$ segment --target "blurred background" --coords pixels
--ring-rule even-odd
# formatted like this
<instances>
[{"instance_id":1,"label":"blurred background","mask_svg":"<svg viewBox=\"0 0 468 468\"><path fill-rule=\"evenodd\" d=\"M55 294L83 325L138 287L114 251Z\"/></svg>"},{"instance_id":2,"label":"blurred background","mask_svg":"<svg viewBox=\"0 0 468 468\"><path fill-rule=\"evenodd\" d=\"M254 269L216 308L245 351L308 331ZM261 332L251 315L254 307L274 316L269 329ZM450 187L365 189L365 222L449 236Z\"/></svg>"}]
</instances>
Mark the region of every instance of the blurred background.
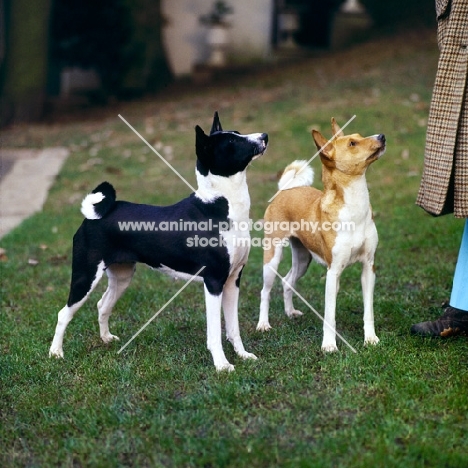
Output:
<instances>
[{"instance_id":1,"label":"blurred background","mask_svg":"<svg viewBox=\"0 0 468 468\"><path fill-rule=\"evenodd\" d=\"M252 69L342 48L377 34L387 34L402 25L413 27L418 24L435 24L434 0L231 0L227 1L193 0L0 0L0 126L40 120L49 112L59 109L73 109L140 97L160 92L173 82L186 82L192 85L201 85Z\"/></svg>"}]
</instances>

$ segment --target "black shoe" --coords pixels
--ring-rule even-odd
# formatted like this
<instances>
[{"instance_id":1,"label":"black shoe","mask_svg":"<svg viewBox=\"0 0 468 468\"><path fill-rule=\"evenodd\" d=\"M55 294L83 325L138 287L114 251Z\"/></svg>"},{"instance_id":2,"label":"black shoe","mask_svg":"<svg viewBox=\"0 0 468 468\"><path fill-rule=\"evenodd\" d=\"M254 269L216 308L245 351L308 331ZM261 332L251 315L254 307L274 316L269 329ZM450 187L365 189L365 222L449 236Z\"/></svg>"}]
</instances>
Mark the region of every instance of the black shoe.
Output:
<instances>
[{"instance_id":1,"label":"black shoe","mask_svg":"<svg viewBox=\"0 0 468 468\"><path fill-rule=\"evenodd\" d=\"M444 312L440 318L434 321L429 321L413 324L410 330L411 334L422 335L420 336L447 337L461 335L468 336L468 312L449 306L445 308Z\"/></svg>"}]
</instances>

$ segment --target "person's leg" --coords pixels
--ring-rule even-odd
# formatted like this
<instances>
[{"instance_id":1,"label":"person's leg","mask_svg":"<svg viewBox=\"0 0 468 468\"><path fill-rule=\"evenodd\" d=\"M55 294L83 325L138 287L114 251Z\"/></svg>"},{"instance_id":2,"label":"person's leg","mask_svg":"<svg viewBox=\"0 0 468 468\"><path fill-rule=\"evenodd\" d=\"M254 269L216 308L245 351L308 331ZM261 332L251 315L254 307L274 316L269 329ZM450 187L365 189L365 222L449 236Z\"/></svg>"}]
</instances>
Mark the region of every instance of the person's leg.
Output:
<instances>
[{"instance_id":1,"label":"person's leg","mask_svg":"<svg viewBox=\"0 0 468 468\"><path fill-rule=\"evenodd\" d=\"M461 334L468 335L468 220L466 220L454 276L450 304L445 310L442 316L438 319L434 321L427 321L416 324L411 327L411 333L426 336L436 336L447 337Z\"/></svg>"},{"instance_id":2,"label":"person's leg","mask_svg":"<svg viewBox=\"0 0 468 468\"><path fill-rule=\"evenodd\" d=\"M455 271L452 290L450 301L450 306L464 311L468 311L468 219L465 224L463 235Z\"/></svg>"}]
</instances>

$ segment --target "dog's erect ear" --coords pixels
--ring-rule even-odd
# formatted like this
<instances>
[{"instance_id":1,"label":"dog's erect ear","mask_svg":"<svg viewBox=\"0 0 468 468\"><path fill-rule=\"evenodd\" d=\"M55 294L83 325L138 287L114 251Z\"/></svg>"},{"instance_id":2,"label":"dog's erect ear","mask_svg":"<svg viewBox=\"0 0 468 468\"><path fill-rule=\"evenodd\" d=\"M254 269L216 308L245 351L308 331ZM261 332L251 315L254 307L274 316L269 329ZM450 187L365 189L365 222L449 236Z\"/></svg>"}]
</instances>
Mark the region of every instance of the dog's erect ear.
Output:
<instances>
[{"instance_id":1,"label":"dog's erect ear","mask_svg":"<svg viewBox=\"0 0 468 468\"><path fill-rule=\"evenodd\" d=\"M340 127L337 123L334 117L332 117L331 122L332 130L333 134L336 138L339 137L343 137L344 135L344 134Z\"/></svg>"},{"instance_id":2,"label":"dog's erect ear","mask_svg":"<svg viewBox=\"0 0 468 468\"><path fill-rule=\"evenodd\" d=\"M200 142L204 141L209 138L208 137L200 126L196 125L195 129L196 133L196 141L198 144L199 140Z\"/></svg>"},{"instance_id":3,"label":"dog's erect ear","mask_svg":"<svg viewBox=\"0 0 468 468\"><path fill-rule=\"evenodd\" d=\"M213 122L212 127L210 133L211 134L216 133L214 132L219 132L223 131L219 118L217 110L214 114Z\"/></svg>"},{"instance_id":4,"label":"dog's erect ear","mask_svg":"<svg viewBox=\"0 0 468 468\"><path fill-rule=\"evenodd\" d=\"M329 143L327 139L323 137L321 133L316 130L312 130L312 134L313 138L318 150L320 151L320 155L326 157L327 159L331 159L331 157L330 152L333 147L331 143Z\"/></svg>"},{"instance_id":5,"label":"dog's erect ear","mask_svg":"<svg viewBox=\"0 0 468 468\"><path fill-rule=\"evenodd\" d=\"M201 128L197 125L195 128L196 134L196 153L198 158L202 163L206 162L206 158L209 152L208 150L210 145L210 139Z\"/></svg>"},{"instance_id":6,"label":"dog's erect ear","mask_svg":"<svg viewBox=\"0 0 468 468\"><path fill-rule=\"evenodd\" d=\"M208 144L209 136L205 134L205 132L197 125L195 128L195 148L197 152L197 157L201 154L206 152L206 148Z\"/></svg>"}]
</instances>

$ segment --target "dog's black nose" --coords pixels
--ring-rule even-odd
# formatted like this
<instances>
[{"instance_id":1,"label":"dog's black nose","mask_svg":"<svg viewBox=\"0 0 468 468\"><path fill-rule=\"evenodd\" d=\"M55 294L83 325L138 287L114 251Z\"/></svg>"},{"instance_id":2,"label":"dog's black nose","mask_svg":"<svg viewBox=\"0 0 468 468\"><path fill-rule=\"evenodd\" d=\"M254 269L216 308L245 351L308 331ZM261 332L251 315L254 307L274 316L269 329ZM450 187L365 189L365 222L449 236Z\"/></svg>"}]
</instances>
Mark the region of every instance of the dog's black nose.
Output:
<instances>
[{"instance_id":1,"label":"dog's black nose","mask_svg":"<svg viewBox=\"0 0 468 468\"><path fill-rule=\"evenodd\" d=\"M385 135L383 134L379 134L377 137L378 140L385 144L386 140Z\"/></svg>"},{"instance_id":2,"label":"dog's black nose","mask_svg":"<svg viewBox=\"0 0 468 468\"><path fill-rule=\"evenodd\" d=\"M265 142L266 145L268 142L268 134L266 133L262 133L261 137L259 138Z\"/></svg>"}]
</instances>

